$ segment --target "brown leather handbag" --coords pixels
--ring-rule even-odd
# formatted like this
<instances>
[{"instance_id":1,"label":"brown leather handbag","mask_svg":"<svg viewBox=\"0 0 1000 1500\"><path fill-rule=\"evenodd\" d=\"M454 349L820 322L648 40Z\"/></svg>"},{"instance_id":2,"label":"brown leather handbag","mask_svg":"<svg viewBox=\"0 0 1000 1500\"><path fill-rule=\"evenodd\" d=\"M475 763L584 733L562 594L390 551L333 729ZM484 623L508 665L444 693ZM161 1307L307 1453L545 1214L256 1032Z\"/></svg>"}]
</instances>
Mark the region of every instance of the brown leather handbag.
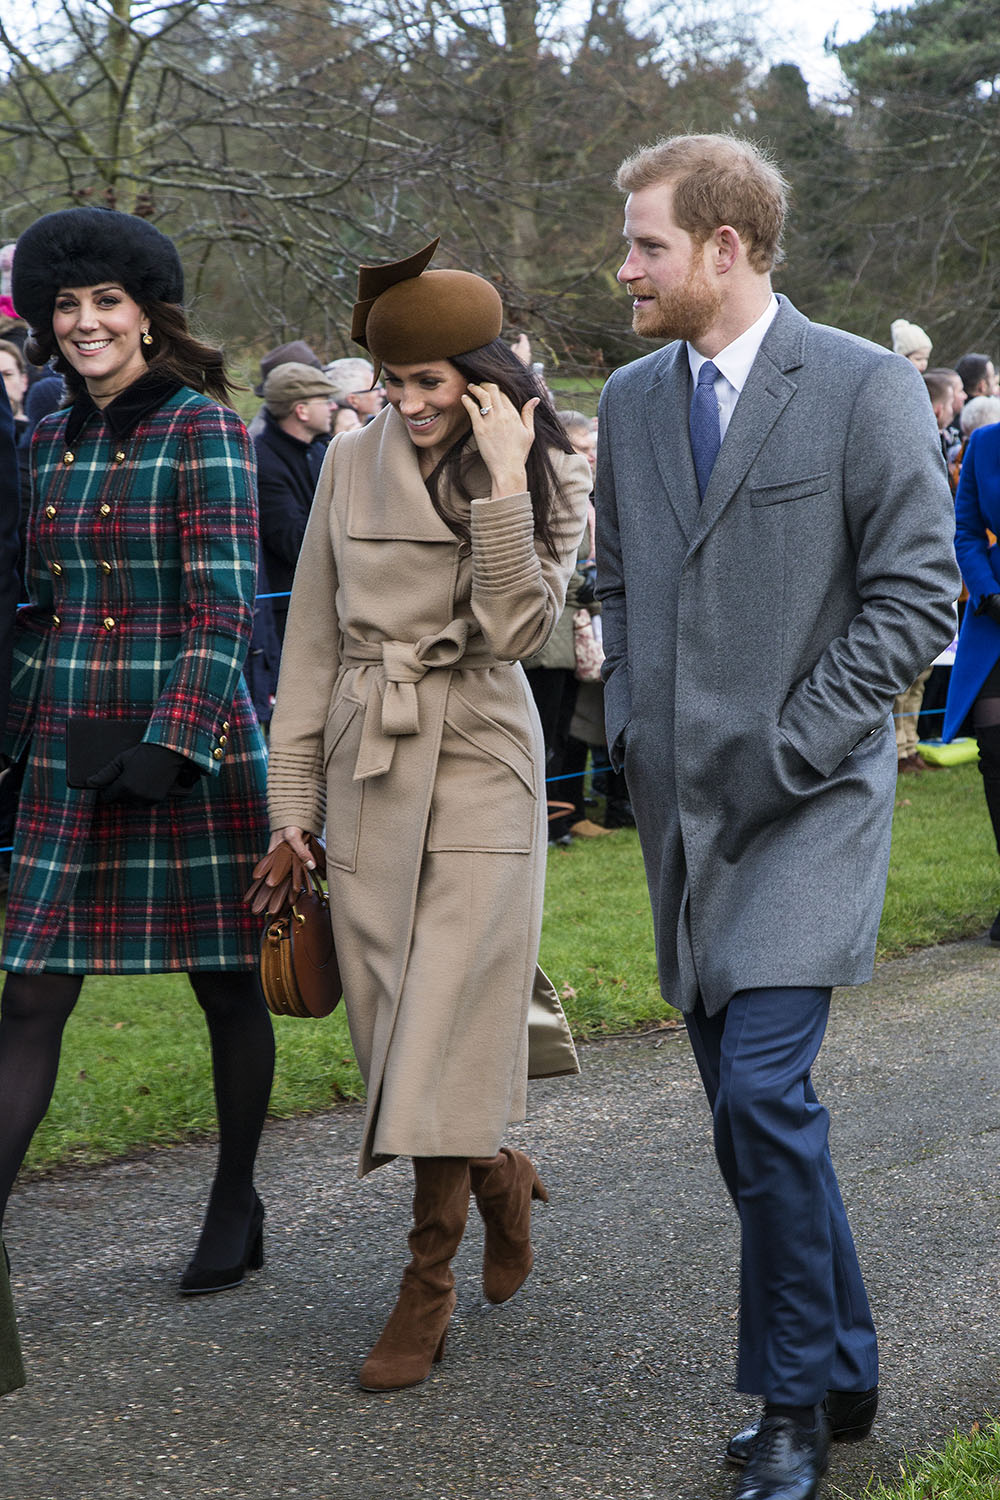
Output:
<instances>
[{"instance_id":1,"label":"brown leather handbag","mask_svg":"<svg viewBox=\"0 0 1000 1500\"><path fill-rule=\"evenodd\" d=\"M260 980L267 1005L274 1015L319 1018L331 1014L343 993L333 937L327 896L319 876L325 872L325 851L319 841L309 834L306 838L317 869L310 871L285 843L280 845L256 864L253 883L244 898L256 913L268 915L261 943Z\"/></svg>"}]
</instances>

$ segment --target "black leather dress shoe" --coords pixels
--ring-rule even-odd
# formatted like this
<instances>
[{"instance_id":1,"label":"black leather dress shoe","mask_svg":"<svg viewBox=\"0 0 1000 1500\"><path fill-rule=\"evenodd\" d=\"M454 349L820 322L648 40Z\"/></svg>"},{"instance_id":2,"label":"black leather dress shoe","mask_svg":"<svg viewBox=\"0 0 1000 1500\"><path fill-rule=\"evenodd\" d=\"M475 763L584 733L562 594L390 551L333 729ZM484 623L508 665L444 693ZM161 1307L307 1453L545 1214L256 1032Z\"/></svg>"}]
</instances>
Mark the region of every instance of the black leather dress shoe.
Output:
<instances>
[{"instance_id":1,"label":"black leather dress shoe","mask_svg":"<svg viewBox=\"0 0 1000 1500\"><path fill-rule=\"evenodd\" d=\"M835 1442L854 1442L863 1440L870 1434L878 1408L878 1387L862 1392L828 1391L823 1404L823 1409L827 1419L830 1439ZM752 1444L760 1425L758 1420L731 1438L726 1450L726 1460L735 1465L743 1465L747 1462Z\"/></svg>"},{"instance_id":2,"label":"black leather dress shoe","mask_svg":"<svg viewBox=\"0 0 1000 1500\"><path fill-rule=\"evenodd\" d=\"M806 1428L791 1418L782 1416L764 1416L753 1440L746 1466L736 1485L733 1500L817 1500L820 1484L827 1465L828 1436L825 1418L819 1413L814 1429Z\"/></svg>"}]
</instances>

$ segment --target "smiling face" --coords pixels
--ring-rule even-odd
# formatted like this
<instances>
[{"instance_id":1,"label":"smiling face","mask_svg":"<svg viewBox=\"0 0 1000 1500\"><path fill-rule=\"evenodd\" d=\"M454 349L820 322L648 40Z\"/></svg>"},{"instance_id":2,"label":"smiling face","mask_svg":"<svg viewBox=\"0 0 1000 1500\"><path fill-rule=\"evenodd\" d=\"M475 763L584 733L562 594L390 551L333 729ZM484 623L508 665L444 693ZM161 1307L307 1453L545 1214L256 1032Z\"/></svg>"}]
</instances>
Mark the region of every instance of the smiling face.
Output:
<instances>
[{"instance_id":1,"label":"smiling face","mask_svg":"<svg viewBox=\"0 0 1000 1500\"><path fill-rule=\"evenodd\" d=\"M693 343L704 336L719 316L723 299L707 271L707 248L676 223L673 211L673 187L667 182L634 191L626 200L624 232L631 248L616 277L633 295L633 330L643 337L685 339Z\"/></svg>"},{"instance_id":2,"label":"smiling face","mask_svg":"<svg viewBox=\"0 0 1000 1500\"><path fill-rule=\"evenodd\" d=\"M388 402L401 414L412 442L421 452L427 471L435 466L462 433L470 429L470 420L461 399L468 388L466 378L446 359L423 364L383 366L383 374Z\"/></svg>"},{"instance_id":3,"label":"smiling face","mask_svg":"<svg viewBox=\"0 0 1000 1500\"><path fill-rule=\"evenodd\" d=\"M104 405L144 373L147 367L142 351L141 336L150 322L143 310L119 284L106 283L90 288L62 288L56 296L52 319L53 332L63 357L85 380L89 394L99 406Z\"/></svg>"}]
</instances>

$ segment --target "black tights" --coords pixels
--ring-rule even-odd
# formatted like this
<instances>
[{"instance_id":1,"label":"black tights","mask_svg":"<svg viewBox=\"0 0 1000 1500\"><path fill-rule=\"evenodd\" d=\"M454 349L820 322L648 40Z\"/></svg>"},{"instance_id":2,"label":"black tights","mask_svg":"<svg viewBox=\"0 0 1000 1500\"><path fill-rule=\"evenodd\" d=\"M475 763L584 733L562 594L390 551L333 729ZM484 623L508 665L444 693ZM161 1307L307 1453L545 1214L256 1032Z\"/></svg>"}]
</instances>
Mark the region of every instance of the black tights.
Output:
<instances>
[{"instance_id":1,"label":"black tights","mask_svg":"<svg viewBox=\"0 0 1000 1500\"><path fill-rule=\"evenodd\" d=\"M1000 853L1000 697L984 694L976 700L973 710L973 727L979 750L979 769L983 778L984 792L998 850Z\"/></svg>"},{"instance_id":2,"label":"black tights","mask_svg":"<svg viewBox=\"0 0 1000 1500\"><path fill-rule=\"evenodd\" d=\"M254 1205L253 1167L269 1099L274 1063L274 1041L270 1019L255 971L193 972L189 977L209 1028L219 1132L219 1160L196 1257L207 1266L228 1267L241 1259L248 1221ZM0 1224L13 1183L34 1133L47 1110L56 1081L63 1030L80 993L82 976L52 973L30 974L8 973L0 1003Z\"/></svg>"}]
</instances>

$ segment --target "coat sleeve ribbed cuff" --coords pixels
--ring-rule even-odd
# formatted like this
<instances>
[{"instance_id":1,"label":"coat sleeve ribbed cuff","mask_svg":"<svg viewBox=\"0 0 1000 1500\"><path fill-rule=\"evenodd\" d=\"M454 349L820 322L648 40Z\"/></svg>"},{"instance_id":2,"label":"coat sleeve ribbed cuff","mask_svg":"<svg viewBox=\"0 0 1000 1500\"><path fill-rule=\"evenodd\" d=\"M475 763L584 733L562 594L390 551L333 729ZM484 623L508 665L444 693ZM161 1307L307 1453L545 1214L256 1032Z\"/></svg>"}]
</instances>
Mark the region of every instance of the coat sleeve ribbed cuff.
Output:
<instances>
[{"instance_id":1,"label":"coat sleeve ribbed cuff","mask_svg":"<svg viewBox=\"0 0 1000 1500\"><path fill-rule=\"evenodd\" d=\"M269 821L272 831L293 825L321 836L325 824L326 794L321 755L304 755L289 751L272 751L269 759L267 792Z\"/></svg>"},{"instance_id":2,"label":"coat sleeve ribbed cuff","mask_svg":"<svg viewBox=\"0 0 1000 1500\"><path fill-rule=\"evenodd\" d=\"M493 499L475 499L471 507L471 530L474 589L484 593L505 593L540 576L540 563L535 549L534 522L530 494L524 493Z\"/></svg>"}]
</instances>

